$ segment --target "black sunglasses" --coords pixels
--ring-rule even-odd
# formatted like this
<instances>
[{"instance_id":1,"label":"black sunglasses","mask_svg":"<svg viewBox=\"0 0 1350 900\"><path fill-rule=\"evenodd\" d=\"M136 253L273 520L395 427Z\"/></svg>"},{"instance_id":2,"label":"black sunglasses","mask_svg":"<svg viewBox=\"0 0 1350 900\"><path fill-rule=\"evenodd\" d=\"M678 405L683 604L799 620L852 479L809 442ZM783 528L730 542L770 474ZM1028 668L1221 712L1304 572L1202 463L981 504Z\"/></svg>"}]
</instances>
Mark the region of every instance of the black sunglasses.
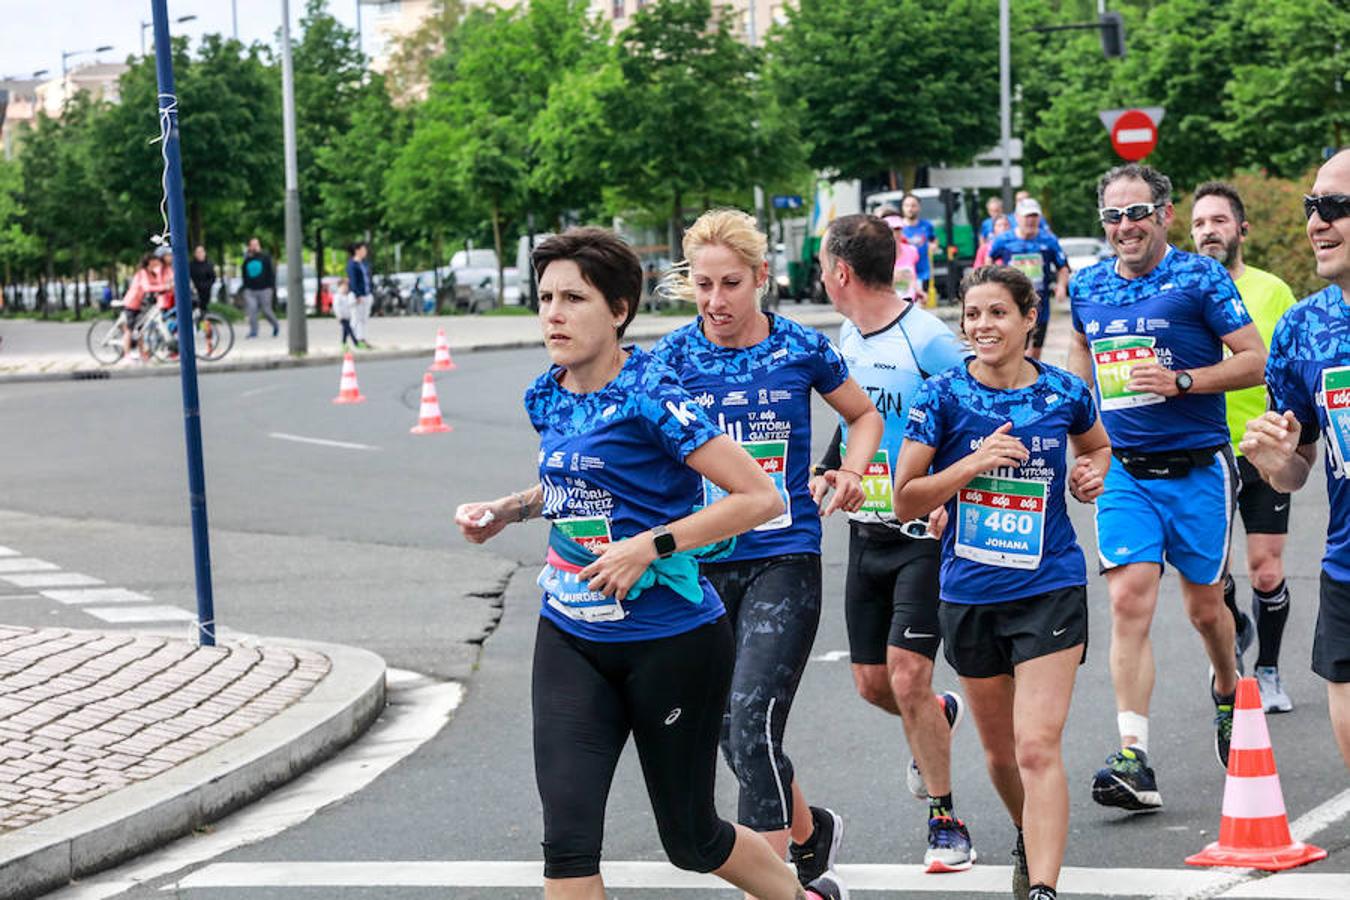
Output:
<instances>
[{"instance_id":1,"label":"black sunglasses","mask_svg":"<svg viewBox=\"0 0 1350 900\"><path fill-rule=\"evenodd\" d=\"M1328 194L1319 196L1306 195L1303 199L1305 217L1310 220L1315 210L1324 222L1330 223L1350 215L1350 195L1342 194Z\"/></svg>"},{"instance_id":2,"label":"black sunglasses","mask_svg":"<svg viewBox=\"0 0 1350 900\"><path fill-rule=\"evenodd\" d=\"M1137 203L1124 207L1103 207L1099 209L1100 221L1104 224L1119 224L1124 218L1136 223L1153 215L1158 208L1158 204L1150 203Z\"/></svg>"}]
</instances>

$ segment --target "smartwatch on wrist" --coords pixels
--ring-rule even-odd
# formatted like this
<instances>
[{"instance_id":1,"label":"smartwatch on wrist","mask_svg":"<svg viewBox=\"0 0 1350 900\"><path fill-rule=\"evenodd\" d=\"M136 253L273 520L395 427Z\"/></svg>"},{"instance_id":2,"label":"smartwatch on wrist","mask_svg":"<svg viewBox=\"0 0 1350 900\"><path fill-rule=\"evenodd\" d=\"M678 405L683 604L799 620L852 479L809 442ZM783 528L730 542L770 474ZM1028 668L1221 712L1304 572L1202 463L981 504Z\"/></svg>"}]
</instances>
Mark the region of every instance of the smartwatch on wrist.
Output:
<instances>
[{"instance_id":1,"label":"smartwatch on wrist","mask_svg":"<svg viewBox=\"0 0 1350 900\"><path fill-rule=\"evenodd\" d=\"M1190 390L1193 385L1193 378L1187 371L1180 371L1175 376L1175 383L1179 392L1183 394Z\"/></svg>"},{"instance_id":2,"label":"smartwatch on wrist","mask_svg":"<svg viewBox=\"0 0 1350 900\"><path fill-rule=\"evenodd\" d=\"M667 527L663 525L657 525L651 529L654 546L659 558L665 559L673 555L676 550L676 540L674 535L670 533Z\"/></svg>"}]
</instances>

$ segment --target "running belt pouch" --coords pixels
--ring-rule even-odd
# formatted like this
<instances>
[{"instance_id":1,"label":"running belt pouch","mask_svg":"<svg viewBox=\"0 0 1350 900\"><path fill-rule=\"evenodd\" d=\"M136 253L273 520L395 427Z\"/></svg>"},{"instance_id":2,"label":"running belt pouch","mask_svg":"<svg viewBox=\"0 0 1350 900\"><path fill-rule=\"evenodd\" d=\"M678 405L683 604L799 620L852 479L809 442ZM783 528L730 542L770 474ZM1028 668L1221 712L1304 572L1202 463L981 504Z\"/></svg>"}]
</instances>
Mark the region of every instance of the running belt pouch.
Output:
<instances>
[{"instance_id":1,"label":"running belt pouch","mask_svg":"<svg viewBox=\"0 0 1350 900\"><path fill-rule=\"evenodd\" d=\"M1219 448L1205 448L1207 449L1176 451L1161 453L1140 453L1113 449L1113 455L1133 477L1140 479L1177 479L1185 477L1195 468L1207 466L1213 462L1213 455Z\"/></svg>"},{"instance_id":2,"label":"running belt pouch","mask_svg":"<svg viewBox=\"0 0 1350 900\"><path fill-rule=\"evenodd\" d=\"M671 589L694 605L701 605L704 599L699 577L698 564L700 560L714 561L730 554L735 545L735 538L687 552L678 552L667 558L659 558L649 565L628 593L629 600L635 599L645 589L659 583ZM583 567L594 561L595 554L553 527L549 535L549 547L568 563Z\"/></svg>"}]
</instances>

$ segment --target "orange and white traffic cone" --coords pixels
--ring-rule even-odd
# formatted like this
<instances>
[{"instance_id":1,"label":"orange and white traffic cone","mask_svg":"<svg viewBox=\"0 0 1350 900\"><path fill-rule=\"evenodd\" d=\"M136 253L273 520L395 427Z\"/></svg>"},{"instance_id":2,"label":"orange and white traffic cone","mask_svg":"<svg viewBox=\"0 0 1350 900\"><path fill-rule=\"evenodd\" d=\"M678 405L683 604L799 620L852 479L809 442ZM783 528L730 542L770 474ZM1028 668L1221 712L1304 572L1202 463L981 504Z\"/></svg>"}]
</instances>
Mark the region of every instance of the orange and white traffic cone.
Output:
<instances>
[{"instance_id":1,"label":"orange and white traffic cone","mask_svg":"<svg viewBox=\"0 0 1350 900\"><path fill-rule=\"evenodd\" d=\"M457 368L451 357L447 337L443 328L438 328L436 339L434 360L427 371L450 371Z\"/></svg>"},{"instance_id":2,"label":"orange and white traffic cone","mask_svg":"<svg viewBox=\"0 0 1350 900\"><path fill-rule=\"evenodd\" d=\"M356 375L354 360L351 353L347 352L344 357L341 373L339 395L332 400L333 404L352 404L365 402L366 398L360 393Z\"/></svg>"},{"instance_id":3,"label":"orange and white traffic cone","mask_svg":"<svg viewBox=\"0 0 1350 900\"><path fill-rule=\"evenodd\" d=\"M1185 861L1192 865L1240 867L1276 871L1292 868L1325 858L1328 851L1292 839L1256 678L1240 678L1237 692L1219 839Z\"/></svg>"},{"instance_id":4,"label":"orange and white traffic cone","mask_svg":"<svg viewBox=\"0 0 1350 900\"><path fill-rule=\"evenodd\" d=\"M424 375L418 424L411 429L411 434L426 434L448 432L453 429L443 421L437 397L434 379L432 374L428 373Z\"/></svg>"}]
</instances>

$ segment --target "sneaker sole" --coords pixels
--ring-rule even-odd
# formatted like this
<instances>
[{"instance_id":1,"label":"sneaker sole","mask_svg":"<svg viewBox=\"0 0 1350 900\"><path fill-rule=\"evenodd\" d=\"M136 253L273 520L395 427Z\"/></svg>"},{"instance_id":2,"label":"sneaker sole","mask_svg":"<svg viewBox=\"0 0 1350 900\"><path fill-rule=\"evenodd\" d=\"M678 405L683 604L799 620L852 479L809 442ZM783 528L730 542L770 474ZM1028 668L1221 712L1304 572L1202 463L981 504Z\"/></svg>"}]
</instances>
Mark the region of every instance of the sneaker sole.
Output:
<instances>
[{"instance_id":1,"label":"sneaker sole","mask_svg":"<svg viewBox=\"0 0 1350 900\"><path fill-rule=\"evenodd\" d=\"M1293 711L1293 705L1291 701L1285 701L1283 704L1278 702L1263 706L1266 713L1279 714L1287 713Z\"/></svg>"},{"instance_id":2,"label":"sneaker sole","mask_svg":"<svg viewBox=\"0 0 1350 900\"><path fill-rule=\"evenodd\" d=\"M824 809L830 815L833 825L832 840L827 854L825 872L821 874L832 874L835 864L844 833L844 824L842 818L832 810ZM844 892L844 896L847 897L847 891L841 883L841 888Z\"/></svg>"},{"instance_id":3,"label":"sneaker sole","mask_svg":"<svg viewBox=\"0 0 1350 900\"><path fill-rule=\"evenodd\" d=\"M1161 809L1162 803L1159 791L1149 791L1137 792L1113 774L1109 783L1102 784L1095 780L1092 787L1092 799L1100 805L1124 810L1133 813L1155 812Z\"/></svg>"},{"instance_id":4,"label":"sneaker sole","mask_svg":"<svg viewBox=\"0 0 1350 900\"><path fill-rule=\"evenodd\" d=\"M977 860L977 854L972 846L969 859L960 863L950 863L937 859L925 861L925 874L950 874L969 870Z\"/></svg>"},{"instance_id":5,"label":"sneaker sole","mask_svg":"<svg viewBox=\"0 0 1350 900\"><path fill-rule=\"evenodd\" d=\"M838 890L838 896L839 900L849 900L850 893L846 883L831 869L827 869L820 877L829 876ZM809 890L813 890L809 884L802 886Z\"/></svg>"}]
</instances>

